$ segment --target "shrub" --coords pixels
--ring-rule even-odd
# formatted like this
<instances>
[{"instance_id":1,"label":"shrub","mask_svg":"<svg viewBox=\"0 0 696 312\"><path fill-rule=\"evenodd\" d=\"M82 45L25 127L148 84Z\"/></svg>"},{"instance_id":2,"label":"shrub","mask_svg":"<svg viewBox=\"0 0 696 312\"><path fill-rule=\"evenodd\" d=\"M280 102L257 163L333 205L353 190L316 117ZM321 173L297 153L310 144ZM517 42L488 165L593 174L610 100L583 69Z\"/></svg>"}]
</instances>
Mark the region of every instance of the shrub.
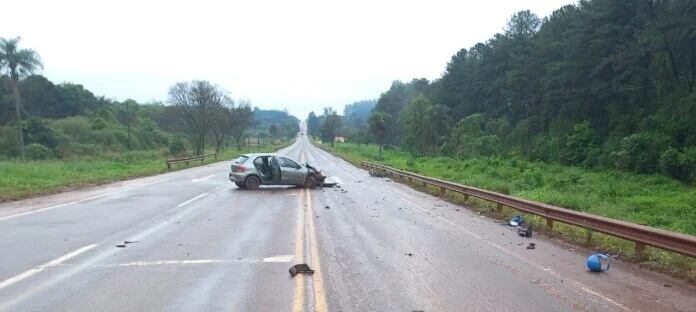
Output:
<instances>
[{"instance_id":1,"label":"shrub","mask_svg":"<svg viewBox=\"0 0 696 312\"><path fill-rule=\"evenodd\" d=\"M71 141L76 141L80 143L92 143L87 141L87 136L90 135L91 129L91 123L84 117L78 116L76 117L71 117L55 121L51 126L54 130L59 131L66 135Z\"/></svg>"},{"instance_id":2,"label":"shrub","mask_svg":"<svg viewBox=\"0 0 696 312\"><path fill-rule=\"evenodd\" d=\"M46 126L46 125L42 120L38 118L33 117L28 119L24 128L24 132L26 137L26 142L31 144L32 143L40 144L50 149L55 149L57 142L56 138L52 129Z\"/></svg>"},{"instance_id":3,"label":"shrub","mask_svg":"<svg viewBox=\"0 0 696 312\"><path fill-rule=\"evenodd\" d=\"M92 121L92 129L95 130L100 130L105 129L107 125L103 118L97 118Z\"/></svg>"},{"instance_id":4,"label":"shrub","mask_svg":"<svg viewBox=\"0 0 696 312\"><path fill-rule=\"evenodd\" d=\"M517 190L529 190L537 188L543 185L543 175L539 170L535 169L526 170L520 174L519 178L514 181L514 185Z\"/></svg>"},{"instance_id":5,"label":"shrub","mask_svg":"<svg viewBox=\"0 0 696 312\"><path fill-rule=\"evenodd\" d=\"M15 122L14 126L13 123L3 127L0 127L0 154L9 157L14 157L19 156L19 143L17 127Z\"/></svg>"},{"instance_id":6,"label":"shrub","mask_svg":"<svg viewBox=\"0 0 696 312\"><path fill-rule=\"evenodd\" d=\"M660 138L654 136L646 133L638 133L622 138L619 150L613 153L615 158L615 166L620 169L642 173L651 173L656 171L660 156Z\"/></svg>"},{"instance_id":7,"label":"shrub","mask_svg":"<svg viewBox=\"0 0 696 312\"><path fill-rule=\"evenodd\" d=\"M598 137L595 130L593 129L588 121L583 122L575 125L572 133L567 136L566 140L564 158L569 164L575 164L573 165L584 163L588 157L588 152L595 148Z\"/></svg>"},{"instance_id":8,"label":"shrub","mask_svg":"<svg viewBox=\"0 0 696 312\"><path fill-rule=\"evenodd\" d=\"M661 171L665 174L681 181L696 181L696 147L685 148L681 153L675 149L671 148L661 154L659 163Z\"/></svg>"},{"instance_id":9,"label":"shrub","mask_svg":"<svg viewBox=\"0 0 696 312\"><path fill-rule=\"evenodd\" d=\"M670 148L661 154L659 163L662 173L680 180L682 180L685 178L679 159L680 153L676 149Z\"/></svg>"},{"instance_id":10,"label":"shrub","mask_svg":"<svg viewBox=\"0 0 696 312\"><path fill-rule=\"evenodd\" d=\"M182 153L186 151L183 140L182 139L177 137L169 144L169 154L172 155L177 155Z\"/></svg>"},{"instance_id":11,"label":"shrub","mask_svg":"<svg viewBox=\"0 0 696 312\"><path fill-rule=\"evenodd\" d=\"M43 160L47 159L52 158L52 152L46 147L40 144L33 143L28 145L27 144L25 151L27 159L28 158L34 160Z\"/></svg>"}]
</instances>

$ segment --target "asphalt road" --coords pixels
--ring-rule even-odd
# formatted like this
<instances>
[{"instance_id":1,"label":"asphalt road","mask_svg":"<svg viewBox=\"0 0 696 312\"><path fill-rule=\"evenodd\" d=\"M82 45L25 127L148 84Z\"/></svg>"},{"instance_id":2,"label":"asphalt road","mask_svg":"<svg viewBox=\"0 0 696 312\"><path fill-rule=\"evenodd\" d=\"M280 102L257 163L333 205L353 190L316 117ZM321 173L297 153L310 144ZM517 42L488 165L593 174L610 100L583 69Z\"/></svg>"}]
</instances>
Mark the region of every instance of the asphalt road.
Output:
<instances>
[{"instance_id":1,"label":"asphalt road","mask_svg":"<svg viewBox=\"0 0 696 312\"><path fill-rule=\"evenodd\" d=\"M480 215L383 178L372 178L365 172L317 148L301 136L296 143L279 152L316 166L340 183L341 187L310 190L269 186L256 191L238 189L227 180L229 161L124 182L0 205L0 311L420 311L695 311L696 287L656 273L639 270L632 265L616 262L607 274L590 274L582 267L588 252L545 238L521 238L511 229ZM291 278L287 270L292 264L307 262L316 273ZM537 244L534 250L525 249L529 241Z\"/></svg>"}]
</instances>

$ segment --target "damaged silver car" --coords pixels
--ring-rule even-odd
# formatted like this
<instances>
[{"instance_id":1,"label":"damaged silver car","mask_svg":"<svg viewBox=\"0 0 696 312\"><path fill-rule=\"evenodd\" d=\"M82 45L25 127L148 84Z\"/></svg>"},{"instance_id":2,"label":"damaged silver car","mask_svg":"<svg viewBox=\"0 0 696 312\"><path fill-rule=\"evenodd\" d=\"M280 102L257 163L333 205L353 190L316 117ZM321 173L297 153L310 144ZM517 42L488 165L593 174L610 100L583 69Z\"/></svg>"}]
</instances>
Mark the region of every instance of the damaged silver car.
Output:
<instances>
[{"instance_id":1,"label":"damaged silver car","mask_svg":"<svg viewBox=\"0 0 696 312\"><path fill-rule=\"evenodd\" d=\"M267 154L253 153L255 154L243 154L233 161L229 175L229 179L241 188L253 189L257 189L262 185L294 185L307 188L314 188L323 184L326 177L322 175L320 171L313 167L307 164L300 164L296 161L287 157L269 153Z\"/></svg>"}]
</instances>

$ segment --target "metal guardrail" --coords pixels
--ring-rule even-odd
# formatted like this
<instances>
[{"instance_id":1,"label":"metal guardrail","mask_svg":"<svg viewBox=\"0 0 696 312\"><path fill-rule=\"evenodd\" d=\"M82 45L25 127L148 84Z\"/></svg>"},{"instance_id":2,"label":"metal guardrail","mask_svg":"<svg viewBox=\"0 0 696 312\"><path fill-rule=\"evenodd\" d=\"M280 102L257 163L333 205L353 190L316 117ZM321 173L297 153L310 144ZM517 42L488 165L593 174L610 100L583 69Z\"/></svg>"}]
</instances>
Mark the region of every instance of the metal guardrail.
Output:
<instances>
[{"instance_id":1,"label":"metal guardrail","mask_svg":"<svg viewBox=\"0 0 696 312\"><path fill-rule=\"evenodd\" d=\"M174 164L182 163L186 163L186 165L189 165L190 161L196 160L200 160L202 162L207 157L213 156L216 160L217 158L217 154L215 153L210 153L208 154L200 155L177 159L170 159L166 160L167 169L171 169L171 165Z\"/></svg>"},{"instance_id":2,"label":"metal guardrail","mask_svg":"<svg viewBox=\"0 0 696 312\"><path fill-rule=\"evenodd\" d=\"M362 165L369 169L382 171L383 173L402 178L407 178L410 183L414 180L422 182L424 187L428 185L439 187L441 196L445 195L446 191L450 191L463 194L466 200L470 196L496 203L499 211L504 205L523 212L537 215L546 218L546 224L549 229L553 229L553 222L556 221L584 228L593 231L599 232L631 241L635 243L635 254L645 256L645 246L647 245L675 252L696 258L696 236L673 232L641 225L562 208L538 202L518 198L456 183L441 180L386 166L363 161Z\"/></svg>"}]
</instances>

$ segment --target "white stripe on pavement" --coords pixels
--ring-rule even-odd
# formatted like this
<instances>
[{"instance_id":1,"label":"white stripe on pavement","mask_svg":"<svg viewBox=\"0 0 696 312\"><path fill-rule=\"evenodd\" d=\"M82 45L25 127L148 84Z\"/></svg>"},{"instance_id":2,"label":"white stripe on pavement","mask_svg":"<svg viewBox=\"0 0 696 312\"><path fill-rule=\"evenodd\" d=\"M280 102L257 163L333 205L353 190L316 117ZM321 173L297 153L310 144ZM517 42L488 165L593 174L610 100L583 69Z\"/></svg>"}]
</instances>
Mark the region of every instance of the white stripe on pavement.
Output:
<instances>
[{"instance_id":1,"label":"white stripe on pavement","mask_svg":"<svg viewBox=\"0 0 696 312\"><path fill-rule=\"evenodd\" d=\"M2 289L38 273L50 267L58 266L63 262L72 258L93 248L99 244L92 244L80 248L74 251L64 255L47 263L43 264L0 282L0 289Z\"/></svg>"},{"instance_id":2,"label":"white stripe on pavement","mask_svg":"<svg viewBox=\"0 0 696 312\"><path fill-rule=\"evenodd\" d=\"M209 194L207 193L203 193L185 202L178 205L177 207L181 207L186 205L194 201L207 195Z\"/></svg>"}]
</instances>

